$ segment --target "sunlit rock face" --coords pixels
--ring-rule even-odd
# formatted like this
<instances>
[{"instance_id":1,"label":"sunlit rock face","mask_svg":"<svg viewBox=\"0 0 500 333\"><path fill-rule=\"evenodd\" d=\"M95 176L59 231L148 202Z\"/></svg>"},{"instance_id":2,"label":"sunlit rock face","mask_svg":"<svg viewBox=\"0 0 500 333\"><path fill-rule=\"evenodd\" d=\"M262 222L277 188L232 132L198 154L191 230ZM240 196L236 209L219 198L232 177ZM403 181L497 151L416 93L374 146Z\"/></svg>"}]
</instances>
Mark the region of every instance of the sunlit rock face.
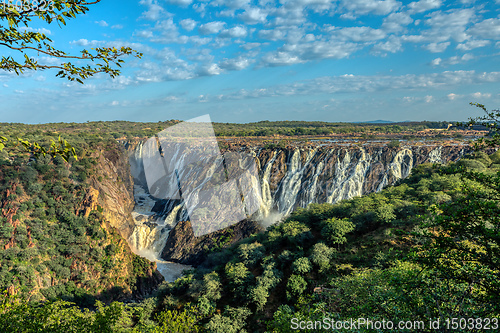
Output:
<instances>
[{"instance_id":1,"label":"sunlit rock face","mask_svg":"<svg viewBox=\"0 0 500 333\"><path fill-rule=\"evenodd\" d=\"M332 203L377 191L408 176L414 167L423 163L444 163L457 160L467 152L467 147L458 145L443 146L435 145L420 145L392 148L379 144L347 145L316 144L303 147L276 149L265 149L261 147L250 147L240 148L239 153L244 152L242 160L227 159L225 166L230 174L232 162L241 165L256 165L258 177L248 178L247 187L256 193L251 197L252 205L258 205L258 209L247 216L266 225L273 223L292 212L299 207L305 207L312 203ZM131 172L136 185L135 189L136 205L133 215L136 226L128 241L139 251L151 251L158 258L168 238L169 231L180 221L189 220L189 213L185 203L196 204L204 200L210 200L210 212L206 211L207 217L211 214L229 214L222 187L214 193L214 199L204 198L195 191L206 174L210 174L214 170L190 168L183 171L191 174L184 178L185 187L192 189L191 194L196 198L161 199L152 195L148 191L143 160L145 155L153 152L146 152L143 143L126 143L130 158ZM183 160L187 157L178 152L173 152L177 159ZM248 163L249 156L254 159L254 163Z\"/></svg>"},{"instance_id":2,"label":"sunlit rock face","mask_svg":"<svg viewBox=\"0 0 500 333\"><path fill-rule=\"evenodd\" d=\"M333 203L380 190L384 187L393 184L398 180L407 177L415 166L426 162L437 163L444 163L458 159L465 153L466 148L459 146L410 146L394 149L382 146L372 146L366 145L361 147L331 147L305 148L270 150L266 149L255 149L255 155L258 160L261 189L262 206L256 216L261 218L265 218L274 211L282 215L288 215L298 207L305 207L311 203Z\"/></svg>"}]
</instances>

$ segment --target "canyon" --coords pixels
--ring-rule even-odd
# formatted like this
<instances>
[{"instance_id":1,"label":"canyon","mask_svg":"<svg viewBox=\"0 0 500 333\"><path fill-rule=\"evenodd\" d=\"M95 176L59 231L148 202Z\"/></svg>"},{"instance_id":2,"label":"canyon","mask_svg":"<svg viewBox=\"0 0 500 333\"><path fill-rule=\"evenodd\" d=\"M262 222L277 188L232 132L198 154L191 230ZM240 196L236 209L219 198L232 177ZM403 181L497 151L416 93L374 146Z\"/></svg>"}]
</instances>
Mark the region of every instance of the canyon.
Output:
<instances>
[{"instance_id":1,"label":"canyon","mask_svg":"<svg viewBox=\"0 0 500 333\"><path fill-rule=\"evenodd\" d=\"M189 213L182 199L162 199L149 194L144 165L144 156L151 155L150 147L144 147L144 140L121 141L129 156L130 173L134 183L133 191L136 204L131 214L135 225L127 239L134 252L157 262L158 268L167 280L174 280L187 265L199 265L222 236L229 245L278 221L300 207L305 207L312 203L333 203L378 191L407 177L413 168L424 163L445 163L458 160L471 149L463 142L402 142L397 146L388 146L386 142L333 142L329 140L320 140L313 142L296 142L285 147L270 147L263 144L251 143L241 140L226 140L220 152L224 155L237 152L246 158L252 158L257 168L258 184L252 185L258 196L258 207L241 221L235 221L230 227L197 237L193 233L189 220ZM222 201L214 208L224 212L227 205ZM193 182L187 186L197 188L196 177L189 177ZM178 159L186 159L180 151Z\"/></svg>"}]
</instances>

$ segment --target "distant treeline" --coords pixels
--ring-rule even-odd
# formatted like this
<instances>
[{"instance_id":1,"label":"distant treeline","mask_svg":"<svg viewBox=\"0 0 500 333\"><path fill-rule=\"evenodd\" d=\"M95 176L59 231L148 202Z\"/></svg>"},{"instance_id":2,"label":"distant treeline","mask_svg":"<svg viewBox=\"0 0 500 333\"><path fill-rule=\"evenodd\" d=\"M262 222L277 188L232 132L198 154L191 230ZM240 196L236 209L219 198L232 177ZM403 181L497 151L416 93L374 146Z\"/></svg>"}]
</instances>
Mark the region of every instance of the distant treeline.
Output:
<instances>
[{"instance_id":1,"label":"distant treeline","mask_svg":"<svg viewBox=\"0 0 500 333\"><path fill-rule=\"evenodd\" d=\"M297 121L262 121L258 122L245 124L219 123L215 123L214 128L217 136L261 136L282 135L288 136L307 135L324 135L335 134L366 133L373 132L389 134L393 133L410 132L415 132L427 129L436 129L447 128L449 122L416 122L394 123L383 124L361 123L340 123Z\"/></svg>"},{"instance_id":2,"label":"distant treeline","mask_svg":"<svg viewBox=\"0 0 500 333\"><path fill-rule=\"evenodd\" d=\"M285 136L318 135L360 133L365 134L377 132L386 134L408 132L415 132L427 129L436 129L447 128L449 122L413 122L378 124L368 123L335 123L315 121L262 121L253 123L242 124L230 123L213 123L216 136L235 136L239 137L252 136L264 136L281 135ZM30 125L15 123L0 123L0 134L12 138L20 137L25 138L32 137L57 138L61 134L64 138L83 136L87 139L93 136L96 140L109 139L126 139L150 137L167 128L180 122L179 120L170 120L153 123L132 122L124 121L104 121L81 123L53 123L34 125Z\"/></svg>"}]
</instances>

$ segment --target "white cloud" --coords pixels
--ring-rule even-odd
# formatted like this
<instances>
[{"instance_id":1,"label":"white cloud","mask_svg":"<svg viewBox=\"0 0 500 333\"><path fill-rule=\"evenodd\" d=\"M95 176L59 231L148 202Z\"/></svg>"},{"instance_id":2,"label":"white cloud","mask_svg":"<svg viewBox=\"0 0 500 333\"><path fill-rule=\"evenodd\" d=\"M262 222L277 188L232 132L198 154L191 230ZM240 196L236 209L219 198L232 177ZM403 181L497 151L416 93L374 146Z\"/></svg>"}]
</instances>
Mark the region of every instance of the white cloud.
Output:
<instances>
[{"instance_id":1,"label":"white cloud","mask_svg":"<svg viewBox=\"0 0 500 333\"><path fill-rule=\"evenodd\" d=\"M479 99L484 99L489 98L491 97L491 93L487 93L475 92L477 93L473 93L470 95L474 98Z\"/></svg>"},{"instance_id":2,"label":"white cloud","mask_svg":"<svg viewBox=\"0 0 500 333\"><path fill-rule=\"evenodd\" d=\"M149 30L140 30L142 31L138 31L136 34L137 37L148 39L152 38L154 34L153 35L153 31Z\"/></svg>"},{"instance_id":3,"label":"white cloud","mask_svg":"<svg viewBox=\"0 0 500 333\"><path fill-rule=\"evenodd\" d=\"M460 50L467 51L477 48L484 47L490 44L490 41L488 40L471 40L461 44L458 44L456 48Z\"/></svg>"},{"instance_id":4,"label":"white cloud","mask_svg":"<svg viewBox=\"0 0 500 333\"><path fill-rule=\"evenodd\" d=\"M442 5L441 0L421 0L417 2L413 2L408 5L408 9L409 8L411 13L419 13L439 8Z\"/></svg>"},{"instance_id":5,"label":"white cloud","mask_svg":"<svg viewBox=\"0 0 500 333\"><path fill-rule=\"evenodd\" d=\"M240 45L240 47L246 50L249 50L257 48L261 46L262 44L263 43L258 43L254 42L256 43L246 43L242 45Z\"/></svg>"},{"instance_id":6,"label":"white cloud","mask_svg":"<svg viewBox=\"0 0 500 333\"><path fill-rule=\"evenodd\" d=\"M386 37L386 33L382 30L364 26L359 27L351 27L343 28L337 31L337 35L341 37L342 39L357 42L365 42L376 41L382 39Z\"/></svg>"},{"instance_id":7,"label":"white cloud","mask_svg":"<svg viewBox=\"0 0 500 333\"><path fill-rule=\"evenodd\" d=\"M256 7L250 7L246 9L245 10L245 11L239 15L238 14L238 18L245 22L245 23L250 25L267 22L266 21L266 20L268 13L264 10L260 8Z\"/></svg>"},{"instance_id":8,"label":"white cloud","mask_svg":"<svg viewBox=\"0 0 500 333\"><path fill-rule=\"evenodd\" d=\"M116 25L111 26L111 29L123 29L124 27L124 26L120 24L116 24Z\"/></svg>"},{"instance_id":9,"label":"white cloud","mask_svg":"<svg viewBox=\"0 0 500 333\"><path fill-rule=\"evenodd\" d=\"M98 21L95 21L95 23L102 27L108 27L109 25L106 21L102 20Z\"/></svg>"},{"instance_id":10,"label":"white cloud","mask_svg":"<svg viewBox=\"0 0 500 333\"><path fill-rule=\"evenodd\" d=\"M394 0L341 0L341 6L356 16L370 14L382 15L386 15L394 11L400 7L401 3Z\"/></svg>"},{"instance_id":11,"label":"white cloud","mask_svg":"<svg viewBox=\"0 0 500 333\"><path fill-rule=\"evenodd\" d=\"M242 8L249 4L251 2L248 0L215 0L210 3L213 6L226 7L234 11L234 10Z\"/></svg>"},{"instance_id":12,"label":"white cloud","mask_svg":"<svg viewBox=\"0 0 500 333\"><path fill-rule=\"evenodd\" d=\"M195 44L199 46L201 45L205 45L212 41L212 38L206 37L200 37L196 35L194 36L190 36L188 40Z\"/></svg>"},{"instance_id":13,"label":"white cloud","mask_svg":"<svg viewBox=\"0 0 500 333\"><path fill-rule=\"evenodd\" d=\"M95 40L90 41L86 39L78 39L80 40L71 41L70 44L75 44L84 47L98 47L102 46L107 42L103 41Z\"/></svg>"},{"instance_id":14,"label":"white cloud","mask_svg":"<svg viewBox=\"0 0 500 333\"><path fill-rule=\"evenodd\" d=\"M227 23L220 21L214 21L201 25L198 30L200 34L204 35L213 34L220 32L224 27Z\"/></svg>"},{"instance_id":15,"label":"white cloud","mask_svg":"<svg viewBox=\"0 0 500 333\"><path fill-rule=\"evenodd\" d=\"M425 91L428 89L449 89L456 86L465 85L479 84L487 82L500 82L500 72L488 72L477 73L474 71L444 71L446 72L416 75L410 74L395 76L386 75L360 76L349 74L339 76L325 77L321 77L311 80L299 81L284 85L278 85L264 89L260 88L250 91L239 91L232 94L225 95L224 99L256 98L274 96L285 96L293 94L298 95L346 93L353 93L402 90ZM428 95L419 99L429 102L433 101L433 95ZM404 97L408 101L413 101L418 98L413 97ZM452 99L459 95L449 94L448 98ZM484 95L477 95L481 97Z\"/></svg>"},{"instance_id":16,"label":"white cloud","mask_svg":"<svg viewBox=\"0 0 500 333\"><path fill-rule=\"evenodd\" d=\"M141 18L152 21L156 21L165 16L166 11L160 6L156 0L142 0L139 2L142 6L143 5L147 6L148 10L142 13L142 14Z\"/></svg>"},{"instance_id":17,"label":"white cloud","mask_svg":"<svg viewBox=\"0 0 500 333\"><path fill-rule=\"evenodd\" d=\"M245 27L243 26L234 26L236 27L231 27L233 28L223 30L219 35L220 37L225 38L243 38L247 36L247 31Z\"/></svg>"},{"instance_id":18,"label":"white cloud","mask_svg":"<svg viewBox=\"0 0 500 333\"><path fill-rule=\"evenodd\" d=\"M280 51L276 51L276 52L266 54L263 58L263 63L269 66L278 66L295 64L305 62L298 57L298 56L289 52Z\"/></svg>"},{"instance_id":19,"label":"white cloud","mask_svg":"<svg viewBox=\"0 0 500 333\"><path fill-rule=\"evenodd\" d=\"M500 40L500 19L496 18L490 18L476 24L467 31L472 35L480 38L489 39Z\"/></svg>"},{"instance_id":20,"label":"white cloud","mask_svg":"<svg viewBox=\"0 0 500 333\"><path fill-rule=\"evenodd\" d=\"M442 63L442 59L440 58L436 58L432 60L431 63L432 66L438 66Z\"/></svg>"},{"instance_id":21,"label":"white cloud","mask_svg":"<svg viewBox=\"0 0 500 333\"><path fill-rule=\"evenodd\" d=\"M451 93L447 95L448 99L453 100L457 99L458 98L462 96L452 93Z\"/></svg>"},{"instance_id":22,"label":"white cloud","mask_svg":"<svg viewBox=\"0 0 500 333\"><path fill-rule=\"evenodd\" d=\"M429 14L429 18L424 23L432 28L431 29L422 31L422 35L425 40L436 43L443 42L452 39L458 42L462 42L468 38L468 36L465 31L467 26L475 18L474 9L458 9L450 10L444 13L439 11Z\"/></svg>"},{"instance_id":23,"label":"white cloud","mask_svg":"<svg viewBox=\"0 0 500 333\"><path fill-rule=\"evenodd\" d=\"M334 41L324 41L320 40L308 43L292 44L285 44L284 46L273 52L267 53L262 59L261 65L266 66L277 66L294 64L314 60L331 58L336 59L346 58L358 48L357 44Z\"/></svg>"},{"instance_id":24,"label":"white cloud","mask_svg":"<svg viewBox=\"0 0 500 333\"><path fill-rule=\"evenodd\" d=\"M218 64L221 69L228 70L242 70L246 68L253 62L252 60L242 56L232 59L225 59L221 62Z\"/></svg>"},{"instance_id":25,"label":"white cloud","mask_svg":"<svg viewBox=\"0 0 500 333\"><path fill-rule=\"evenodd\" d=\"M258 34L260 38L275 41L280 40L284 39L284 38L286 34L282 30L278 29L274 29L272 30L260 30Z\"/></svg>"},{"instance_id":26,"label":"white cloud","mask_svg":"<svg viewBox=\"0 0 500 333\"><path fill-rule=\"evenodd\" d=\"M189 18L187 19L182 20L179 22L183 29L188 30L186 31L191 31L196 27L197 23L197 22Z\"/></svg>"},{"instance_id":27,"label":"white cloud","mask_svg":"<svg viewBox=\"0 0 500 333\"><path fill-rule=\"evenodd\" d=\"M445 51L450 44L450 42L444 42L440 43L431 43L423 47L426 48L426 49L433 53L440 53Z\"/></svg>"},{"instance_id":28,"label":"white cloud","mask_svg":"<svg viewBox=\"0 0 500 333\"><path fill-rule=\"evenodd\" d=\"M176 25L171 17L167 19L156 22L155 26L154 26L153 30L159 32L159 35L156 35L148 37L151 41L165 44L174 43L184 44L188 42L189 37L184 35L180 35L177 25Z\"/></svg>"},{"instance_id":29,"label":"white cloud","mask_svg":"<svg viewBox=\"0 0 500 333\"><path fill-rule=\"evenodd\" d=\"M40 28L24 27L20 27L17 29L21 32L30 32L41 33L46 35L50 35L52 34L51 31L45 28Z\"/></svg>"},{"instance_id":30,"label":"white cloud","mask_svg":"<svg viewBox=\"0 0 500 333\"><path fill-rule=\"evenodd\" d=\"M182 6L180 7L185 7L189 6L192 2L192 0L168 0L169 3L175 5Z\"/></svg>"},{"instance_id":31,"label":"white cloud","mask_svg":"<svg viewBox=\"0 0 500 333\"><path fill-rule=\"evenodd\" d=\"M198 75L203 76L212 76L221 74L222 70L217 64L211 64L200 67L198 70Z\"/></svg>"},{"instance_id":32,"label":"white cloud","mask_svg":"<svg viewBox=\"0 0 500 333\"><path fill-rule=\"evenodd\" d=\"M388 33L396 33L402 31L404 27L412 23L413 19L406 13L400 12L396 12L398 13L392 13L388 16L383 19L383 23L382 24L381 29Z\"/></svg>"},{"instance_id":33,"label":"white cloud","mask_svg":"<svg viewBox=\"0 0 500 333\"><path fill-rule=\"evenodd\" d=\"M375 54L380 54L395 53L400 51L403 49L402 46L401 40L399 38L392 36L391 35L387 41L378 43L374 45L371 51Z\"/></svg>"},{"instance_id":34,"label":"white cloud","mask_svg":"<svg viewBox=\"0 0 500 333\"><path fill-rule=\"evenodd\" d=\"M467 53L461 56L455 56L448 58L445 59L437 58L431 61L431 65L434 66L445 66L454 65L462 63L464 63L473 59L475 57L471 54Z\"/></svg>"}]
</instances>

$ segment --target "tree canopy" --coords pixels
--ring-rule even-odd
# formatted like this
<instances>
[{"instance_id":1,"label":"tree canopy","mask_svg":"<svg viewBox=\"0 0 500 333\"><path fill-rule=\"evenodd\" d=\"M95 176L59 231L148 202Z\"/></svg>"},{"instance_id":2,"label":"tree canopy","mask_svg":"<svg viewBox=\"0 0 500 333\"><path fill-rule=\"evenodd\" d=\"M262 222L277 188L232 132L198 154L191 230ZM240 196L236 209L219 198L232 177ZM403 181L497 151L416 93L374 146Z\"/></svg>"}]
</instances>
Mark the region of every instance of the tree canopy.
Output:
<instances>
[{"instance_id":1,"label":"tree canopy","mask_svg":"<svg viewBox=\"0 0 500 333\"><path fill-rule=\"evenodd\" d=\"M44 33L28 29L33 22L37 20L52 24L65 25L67 20L75 18L79 15L84 14L89 10L89 6L100 2L100 0L91 1L77 0L53 0L43 1L3 2L0 8L0 19L7 22L7 25L0 27L0 45L16 52L18 56L2 56L0 63L0 69L21 74L27 71L54 69L59 69L57 76L82 83L86 79L98 73L108 74L112 78L120 74L119 68L124 61L123 57L129 55L140 58L142 54L129 47L100 47L89 50L83 49L80 54L74 55L69 54L52 46L53 41ZM62 60L60 64L53 64L41 63L38 58L40 54ZM70 62L77 60L78 64Z\"/></svg>"},{"instance_id":2,"label":"tree canopy","mask_svg":"<svg viewBox=\"0 0 500 333\"><path fill-rule=\"evenodd\" d=\"M0 19L3 23L0 27L0 45L11 50L14 55L2 55L0 62L0 69L20 75L30 71L41 71L51 69L58 69L56 76L81 83L86 79L100 73L104 73L113 78L121 74L119 69L124 61L122 57L129 56L141 58L142 54L129 47L98 47L90 50L84 49L78 54L69 54L53 46L53 41L45 33L34 30L30 25L37 21L52 24L65 25L67 21L85 13L89 10L89 6L100 2L100 0L91 1L79 0L51 0L47 1L3 1L0 5ZM62 139L52 143L50 147L46 148L35 142L30 142L21 138L17 138L17 144L36 154L60 155L66 160L72 156L76 157L75 151L72 146ZM40 55L61 60L60 64L46 63L41 60ZM8 140L5 136L0 136L0 151L3 149Z\"/></svg>"}]
</instances>

